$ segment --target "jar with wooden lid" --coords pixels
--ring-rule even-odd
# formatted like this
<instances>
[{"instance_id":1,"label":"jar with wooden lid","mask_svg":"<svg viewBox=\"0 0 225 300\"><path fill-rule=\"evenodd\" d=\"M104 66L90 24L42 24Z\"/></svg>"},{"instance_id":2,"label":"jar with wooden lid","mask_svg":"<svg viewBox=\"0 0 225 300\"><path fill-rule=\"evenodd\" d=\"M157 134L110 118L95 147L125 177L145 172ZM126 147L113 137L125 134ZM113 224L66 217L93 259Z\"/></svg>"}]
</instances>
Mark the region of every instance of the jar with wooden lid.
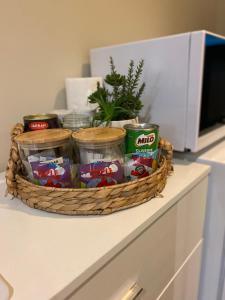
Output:
<instances>
[{"instance_id":1,"label":"jar with wooden lid","mask_svg":"<svg viewBox=\"0 0 225 300\"><path fill-rule=\"evenodd\" d=\"M32 131L21 134L15 138L18 145L21 160L25 168L25 174L29 180L38 185L64 188L73 187L75 180L75 167L72 149L71 137L72 131L65 129L45 129L47 130L36 131Z\"/></svg>"},{"instance_id":2,"label":"jar with wooden lid","mask_svg":"<svg viewBox=\"0 0 225 300\"><path fill-rule=\"evenodd\" d=\"M110 127L102 128L99 127L93 128L82 129L72 135L76 145L77 158L79 163L78 170L78 177L80 182L80 186L86 188L108 186L124 182L124 146L125 130L121 128L108 128Z\"/></svg>"}]
</instances>

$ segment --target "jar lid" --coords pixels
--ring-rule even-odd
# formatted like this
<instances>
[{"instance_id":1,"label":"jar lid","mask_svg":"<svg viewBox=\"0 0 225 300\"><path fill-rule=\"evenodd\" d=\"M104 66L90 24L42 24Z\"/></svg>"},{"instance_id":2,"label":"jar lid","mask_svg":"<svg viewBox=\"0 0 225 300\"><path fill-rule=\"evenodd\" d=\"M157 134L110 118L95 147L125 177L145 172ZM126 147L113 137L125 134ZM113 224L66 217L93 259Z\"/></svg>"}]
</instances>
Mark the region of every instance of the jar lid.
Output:
<instances>
[{"instance_id":1,"label":"jar lid","mask_svg":"<svg viewBox=\"0 0 225 300\"><path fill-rule=\"evenodd\" d=\"M110 142L117 141L125 137L126 132L124 129L120 128L104 127L105 128L99 127L95 127L93 128L81 129L78 131L73 133L72 137L74 138L76 142L85 143L90 144L88 143L98 144Z\"/></svg>"},{"instance_id":2,"label":"jar lid","mask_svg":"<svg viewBox=\"0 0 225 300\"><path fill-rule=\"evenodd\" d=\"M47 120L51 119L58 118L57 114L49 113L51 114L39 114L31 115L27 115L23 117L24 121L32 121L43 120Z\"/></svg>"},{"instance_id":3,"label":"jar lid","mask_svg":"<svg viewBox=\"0 0 225 300\"><path fill-rule=\"evenodd\" d=\"M30 145L33 144L41 144L45 143L62 141L70 138L72 133L72 131L67 129L47 129L43 130L39 130L26 132L19 135L15 138L15 141L20 144Z\"/></svg>"}]
</instances>

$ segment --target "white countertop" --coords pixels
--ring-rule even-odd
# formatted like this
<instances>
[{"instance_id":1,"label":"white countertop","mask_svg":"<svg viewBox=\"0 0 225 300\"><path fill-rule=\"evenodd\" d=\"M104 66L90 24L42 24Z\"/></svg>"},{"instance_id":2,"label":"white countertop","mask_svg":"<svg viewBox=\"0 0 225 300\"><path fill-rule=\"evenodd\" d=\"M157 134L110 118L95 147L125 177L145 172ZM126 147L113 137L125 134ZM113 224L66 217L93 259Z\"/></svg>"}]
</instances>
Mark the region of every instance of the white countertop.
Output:
<instances>
[{"instance_id":1,"label":"white countertop","mask_svg":"<svg viewBox=\"0 0 225 300\"><path fill-rule=\"evenodd\" d=\"M216 163L225 164L225 141L222 141L216 145L212 147L207 151L205 151L202 155L198 157L198 160L203 161L215 162Z\"/></svg>"},{"instance_id":2,"label":"white countertop","mask_svg":"<svg viewBox=\"0 0 225 300\"><path fill-rule=\"evenodd\" d=\"M67 216L53 214L29 208L18 199L10 200L10 197L4 198L5 187L4 180L4 174L0 174L0 237L1 241L0 252L0 274L13 288L13 300L46 300L58 295L57 299L62 299L78 287L80 283L87 279L101 266L117 252L125 246L177 201L181 197L208 174L210 169L208 166L187 162L176 161L174 174L168 178L168 184L163 192L164 198L155 198L145 204L107 216L91 216L87 217Z\"/></svg>"}]
</instances>

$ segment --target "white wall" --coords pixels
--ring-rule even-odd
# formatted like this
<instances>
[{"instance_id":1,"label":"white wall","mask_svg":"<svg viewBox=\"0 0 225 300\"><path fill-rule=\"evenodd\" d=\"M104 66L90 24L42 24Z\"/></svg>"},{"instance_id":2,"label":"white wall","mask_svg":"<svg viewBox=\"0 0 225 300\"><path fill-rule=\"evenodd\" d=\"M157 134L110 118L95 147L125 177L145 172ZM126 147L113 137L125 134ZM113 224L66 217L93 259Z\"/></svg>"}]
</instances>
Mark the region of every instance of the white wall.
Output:
<instances>
[{"instance_id":1,"label":"white wall","mask_svg":"<svg viewBox=\"0 0 225 300\"><path fill-rule=\"evenodd\" d=\"M225 35L225 0L218 0L217 7L216 24L216 31L220 34Z\"/></svg>"},{"instance_id":2,"label":"white wall","mask_svg":"<svg viewBox=\"0 0 225 300\"><path fill-rule=\"evenodd\" d=\"M1 106L0 139L0 170L4 169L7 161L9 149L9 131L16 122L20 121L23 115L34 113L47 112L55 107L65 106L64 78L68 76L84 76L89 74L88 63L88 52L90 48L142 39L181 32L202 29L208 29L214 31L217 8L214 1L206 0L153 0L115 0L111 1L103 0L67 0L63 1L55 0L0 0L0 102Z\"/></svg>"}]
</instances>

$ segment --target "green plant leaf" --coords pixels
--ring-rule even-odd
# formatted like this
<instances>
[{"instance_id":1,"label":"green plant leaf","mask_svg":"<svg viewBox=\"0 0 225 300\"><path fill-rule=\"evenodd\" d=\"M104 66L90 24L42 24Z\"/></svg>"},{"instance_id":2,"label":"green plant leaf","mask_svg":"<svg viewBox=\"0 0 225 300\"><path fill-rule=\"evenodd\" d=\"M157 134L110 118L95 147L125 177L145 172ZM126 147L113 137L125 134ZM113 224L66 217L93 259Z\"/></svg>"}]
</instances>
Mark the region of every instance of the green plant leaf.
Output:
<instances>
[{"instance_id":1,"label":"green plant leaf","mask_svg":"<svg viewBox=\"0 0 225 300\"><path fill-rule=\"evenodd\" d=\"M105 84L104 83L102 88L98 82L97 86L97 90L89 96L89 103L98 103L98 109L95 116L95 120L100 120L104 122L109 122L112 120L119 120L135 118L143 106L140 99L143 94L145 87L145 83L143 83L138 88L141 77L143 70L144 62L142 59L135 68L134 62L132 59L129 64L127 76L118 73L117 71L112 57L110 57L110 74L107 74L104 80ZM110 91L105 85L111 86Z\"/></svg>"}]
</instances>

